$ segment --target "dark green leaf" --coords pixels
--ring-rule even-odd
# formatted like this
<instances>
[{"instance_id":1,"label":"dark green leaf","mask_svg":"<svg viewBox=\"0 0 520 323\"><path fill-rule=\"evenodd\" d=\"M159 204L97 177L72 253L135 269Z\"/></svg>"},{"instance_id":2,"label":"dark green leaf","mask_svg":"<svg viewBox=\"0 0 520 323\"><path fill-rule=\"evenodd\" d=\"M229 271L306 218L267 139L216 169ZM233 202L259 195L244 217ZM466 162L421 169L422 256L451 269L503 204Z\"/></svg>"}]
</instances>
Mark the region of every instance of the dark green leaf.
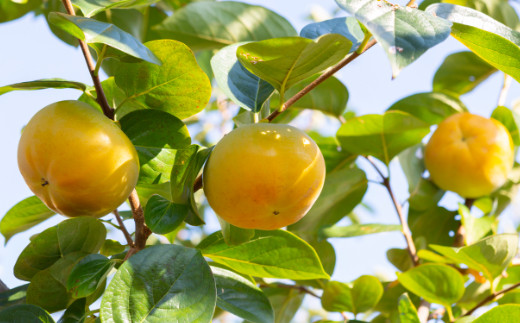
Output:
<instances>
[{"instance_id":1,"label":"dark green leaf","mask_svg":"<svg viewBox=\"0 0 520 323\"><path fill-rule=\"evenodd\" d=\"M433 81L433 90L450 94L457 96L467 93L471 91L482 82L488 78L492 74L497 70L473 53L468 51L465 51L452 54L446 57L444 61L435 74Z\"/></svg>"},{"instance_id":2,"label":"dark green leaf","mask_svg":"<svg viewBox=\"0 0 520 323\"><path fill-rule=\"evenodd\" d=\"M217 306L250 322L261 323L274 322L274 314L273 309L268 299L260 289L250 281L239 275L231 271L216 267L212 267L213 274L215 279L217 291Z\"/></svg>"},{"instance_id":3,"label":"dark green leaf","mask_svg":"<svg viewBox=\"0 0 520 323\"><path fill-rule=\"evenodd\" d=\"M303 301L305 294L301 293L294 289L282 288L270 288L263 288L264 292L269 299L273 307L275 314L275 323L286 323L291 321L296 313L300 307Z\"/></svg>"},{"instance_id":4,"label":"dark green leaf","mask_svg":"<svg viewBox=\"0 0 520 323\"><path fill-rule=\"evenodd\" d=\"M91 17L103 11L111 9L120 8L131 8L135 7L148 6L160 0L121 0L117 1L109 0L71 0L72 4L81 10L85 17Z\"/></svg>"},{"instance_id":5,"label":"dark green leaf","mask_svg":"<svg viewBox=\"0 0 520 323\"><path fill-rule=\"evenodd\" d=\"M196 247L201 250L204 256L211 258L215 262L223 264L235 270L240 273L248 274L259 277L283 278L304 280L309 279L330 278L324 270L315 250L303 240L291 233L283 230L265 231L256 230L255 235L251 240L237 246L228 246L225 242L221 232L217 232L209 236Z\"/></svg>"},{"instance_id":6,"label":"dark green leaf","mask_svg":"<svg viewBox=\"0 0 520 323\"><path fill-rule=\"evenodd\" d=\"M447 21L428 14L423 11L407 7L403 7L388 2L373 0L336 0L338 5L356 18L372 33L374 37L383 47L391 63L394 78L399 74L400 70L410 64L421 56L425 51L443 41L450 35L450 23Z\"/></svg>"},{"instance_id":7,"label":"dark green leaf","mask_svg":"<svg viewBox=\"0 0 520 323\"><path fill-rule=\"evenodd\" d=\"M518 322L518 318L520 317L520 305L516 304L510 304L506 305L501 305L493 308L476 319L472 323L494 323L498 322L503 323L514 323Z\"/></svg>"},{"instance_id":8,"label":"dark green leaf","mask_svg":"<svg viewBox=\"0 0 520 323\"><path fill-rule=\"evenodd\" d=\"M310 39L298 37L293 37L277 38L245 44L237 48L237 56L241 64L252 73L273 85L281 94L294 85L320 72L337 63L347 55L352 45L348 39L338 34L327 34L314 41Z\"/></svg>"},{"instance_id":9,"label":"dark green leaf","mask_svg":"<svg viewBox=\"0 0 520 323\"><path fill-rule=\"evenodd\" d=\"M21 304L25 304L26 300L26 292L29 284L25 284L8 290L0 293L0 311L6 308L16 305Z\"/></svg>"},{"instance_id":10,"label":"dark green leaf","mask_svg":"<svg viewBox=\"0 0 520 323\"><path fill-rule=\"evenodd\" d=\"M84 83L55 78L57 79L42 79L33 81L17 83L4 86L0 87L0 95L13 91L26 90L31 90L50 89L48 88L57 89L77 89L81 91L85 91L87 89L87 85L83 84Z\"/></svg>"},{"instance_id":11,"label":"dark green leaf","mask_svg":"<svg viewBox=\"0 0 520 323\"><path fill-rule=\"evenodd\" d=\"M309 135L317 144L324 157L326 166L327 174L336 171L340 169L349 167L353 164L357 157L348 152L343 151L335 137L326 137L321 134L317 132L310 132Z\"/></svg>"},{"instance_id":12,"label":"dark green leaf","mask_svg":"<svg viewBox=\"0 0 520 323\"><path fill-rule=\"evenodd\" d=\"M518 113L503 106L498 106L492 113L491 117L497 120L503 124L508 130L513 140L515 146L520 146L520 134L519 130L520 126L520 116Z\"/></svg>"},{"instance_id":13,"label":"dark green leaf","mask_svg":"<svg viewBox=\"0 0 520 323\"><path fill-rule=\"evenodd\" d=\"M461 298L464 292L464 277L455 269L446 265L440 264L425 264L413 268L404 273L398 274L398 280L406 289L413 293L422 297L429 302L441 304L446 306L450 306Z\"/></svg>"},{"instance_id":14,"label":"dark green leaf","mask_svg":"<svg viewBox=\"0 0 520 323\"><path fill-rule=\"evenodd\" d=\"M190 46L193 50L212 49L223 47L240 41L255 41L272 38L296 35L296 31L286 19L263 7L237 2L223 1L221 2L194 2L175 12L161 24L154 28L162 38L176 39Z\"/></svg>"},{"instance_id":15,"label":"dark green leaf","mask_svg":"<svg viewBox=\"0 0 520 323\"><path fill-rule=\"evenodd\" d=\"M129 104L135 107L154 109L165 111L181 119L186 118L201 111L209 101L211 93L211 86L207 76L198 65L192 52L187 46L179 42L171 40L159 40L146 43L146 45L162 62L161 67L147 62L133 63L121 63L115 75L115 82L125 93L127 98L119 105L120 109L123 105Z\"/></svg>"},{"instance_id":16,"label":"dark green leaf","mask_svg":"<svg viewBox=\"0 0 520 323\"><path fill-rule=\"evenodd\" d=\"M91 44L100 43L107 45L124 53L151 63L157 64L161 64L161 61L147 48L139 41L131 35L112 24L102 22L89 18L68 15L63 13L53 12L49 14L49 21L57 27L79 39Z\"/></svg>"},{"instance_id":17,"label":"dark green leaf","mask_svg":"<svg viewBox=\"0 0 520 323\"><path fill-rule=\"evenodd\" d=\"M398 269L403 272L407 271L408 270L414 266L412 260L408 251L408 249L395 248L391 248L386 251L386 254L388 261Z\"/></svg>"},{"instance_id":18,"label":"dark green leaf","mask_svg":"<svg viewBox=\"0 0 520 323\"><path fill-rule=\"evenodd\" d=\"M336 238L345 238L378 233L384 232L399 231L401 230L401 225L379 224L355 224L347 226L336 226L322 227L319 232L319 239Z\"/></svg>"},{"instance_id":19,"label":"dark green leaf","mask_svg":"<svg viewBox=\"0 0 520 323\"><path fill-rule=\"evenodd\" d=\"M331 33L339 34L349 39L353 44L350 50L352 52L358 49L364 39L365 35L358 21L352 17L341 17L310 24L305 26L300 32L300 36L305 38L316 39L323 35Z\"/></svg>"},{"instance_id":20,"label":"dark green leaf","mask_svg":"<svg viewBox=\"0 0 520 323\"><path fill-rule=\"evenodd\" d=\"M457 98L444 93L430 92L425 92L412 95L402 99L392 105L388 110L396 110L403 111L431 125L439 123L449 116L458 113L467 111L466 106Z\"/></svg>"},{"instance_id":21,"label":"dark green leaf","mask_svg":"<svg viewBox=\"0 0 520 323\"><path fill-rule=\"evenodd\" d=\"M156 245L143 250L128 259L119 269L106 290L101 303L101 321L106 322L134 321L141 322L164 322L166 317L168 321L191 322L207 322L211 320L216 302L216 294L215 283L208 264L197 250L176 245Z\"/></svg>"},{"instance_id":22,"label":"dark green leaf","mask_svg":"<svg viewBox=\"0 0 520 323\"><path fill-rule=\"evenodd\" d=\"M59 323L84 323L85 321L86 307L86 298L81 298L72 303L67 309L63 315L58 322Z\"/></svg>"},{"instance_id":23,"label":"dark green leaf","mask_svg":"<svg viewBox=\"0 0 520 323\"><path fill-rule=\"evenodd\" d=\"M404 112L398 111L390 111L380 115L366 115L351 119L341 126L337 133L337 137L343 149L355 154L368 155L375 157L388 165L392 158L405 149L417 144L421 142L422 138L430 132L430 128L428 124Z\"/></svg>"},{"instance_id":24,"label":"dark green leaf","mask_svg":"<svg viewBox=\"0 0 520 323\"><path fill-rule=\"evenodd\" d=\"M455 219L456 212L448 210L442 207L437 206L433 206L424 210L415 210L411 208L409 209L408 220L414 239L418 239L422 237L426 242L428 244L432 243L446 245L452 245L454 241L454 237L450 237L449 232L451 231L455 232L460 225L460 222ZM437 229L432 230L433 227Z\"/></svg>"},{"instance_id":25,"label":"dark green leaf","mask_svg":"<svg viewBox=\"0 0 520 323\"><path fill-rule=\"evenodd\" d=\"M5 243L7 243L11 237L17 233L22 232L42 222L52 216L56 214L55 212L50 210L38 197L34 196L27 198L18 203L7 212L0 221L0 232L5 238Z\"/></svg>"},{"instance_id":26,"label":"dark green leaf","mask_svg":"<svg viewBox=\"0 0 520 323\"><path fill-rule=\"evenodd\" d=\"M21 305L16 305L3 310L0 313L0 322L11 323L53 323L55 322L49 314L43 309L37 306L26 304L19 304Z\"/></svg>"},{"instance_id":27,"label":"dark green leaf","mask_svg":"<svg viewBox=\"0 0 520 323\"><path fill-rule=\"evenodd\" d=\"M67 280L66 286L67 290L71 291L73 296L76 298L82 298L93 294L105 281L107 276L115 265L115 263L104 256L97 254L91 254L79 261L72 270Z\"/></svg>"},{"instance_id":28,"label":"dark green leaf","mask_svg":"<svg viewBox=\"0 0 520 323\"><path fill-rule=\"evenodd\" d=\"M404 323L420 323L416 308L415 307L407 293L405 293L399 297L398 310L399 308L399 317L401 322Z\"/></svg>"},{"instance_id":29,"label":"dark green leaf","mask_svg":"<svg viewBox=\"0 0 520 323\"><path fill-rule=\"evenodd\" d=\"M321 300L323 308L328 311L340 312L344 311L354 313L354 315L370 310L378 303L383 294L383 287L379 280L373 276L364 275L359 277L350 284L347 284L335 281L329 281L325 286Z\"/></svg>"},{"instance_id":30,"label":"dark green leaf","mask_svg":"<svg viewBox=\"0 0 520 323\"><path fill-rule=\"evenodd\" d=\"M169 200L159 195L153 195L148 201L144 210L145 222L152 232L160 234L165 234L174 231L183 221L190 211L189 204L178 204L170 202Z\"/></svg>"}]
</instances>

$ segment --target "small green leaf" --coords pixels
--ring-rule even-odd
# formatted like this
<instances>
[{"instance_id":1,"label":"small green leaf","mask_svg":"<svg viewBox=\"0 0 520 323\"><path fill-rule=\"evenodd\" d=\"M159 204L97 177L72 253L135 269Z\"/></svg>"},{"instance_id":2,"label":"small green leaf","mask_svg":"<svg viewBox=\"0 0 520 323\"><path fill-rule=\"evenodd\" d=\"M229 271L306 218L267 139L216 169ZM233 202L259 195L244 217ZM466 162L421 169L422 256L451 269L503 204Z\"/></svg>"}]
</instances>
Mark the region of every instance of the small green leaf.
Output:
<instances>
[{"instance_id":1,"label":"small green leaf","mask_svg":"<svg viewBox=\"0 0 520 323\"><path fill-rule=\"evenodd\" d=\"M350 40L353 44L350 50L352 52L358 49L365 37L365 35L358 21L353 17L342 17L309 24L304 27L300 32L300 36L311 39L316 39L323 35L332 33L339 34Z\"/></svg>"},{"instance_id":2,"label":"small green leaf","mask_svg":"<svg viewBox=\"0 0 520 323\"><path fill-rule=\"evenodd\" d=\"M348 39L338 34L327 34L314 41L310 39L298 37L293 37L277 38L245 44L237 48L237 58L243 66L251 72L274 86L280 93L284 93L294 85L320 72L337 63L347 55L352 45Z\"/></svg>"},{"instance_id":3,"label":"small green leaf","mask_svg":"<svg viewBox=\"0 0 520 323\"><path fill-rule=\"evenodd\" d=\"M398 310L399 308L399 317L401 322L412 323L420 323L416 308L415 307L407 293L405 293L399 297Z\"/></svg>"},{"instance_id":4,"label":"small green leaf","mask_svg":"<svg viewBox=\"0 0 520 323\"><path fill-rule=\"evenodd\" d=\"M179 204L173 203L167 199L159 195L153 195L148 201L144 210L145 222L152 232L160 234L165 234L174 231L183 221L190 211L189 204Z\"/></svg>"},{"instance_id":5,"label":"small green leaf","mask_svg":"<svg viewBox=\"0 0 520 323\"><path fill-rule=\"evenodd\" d=\"M260 6L255 6L245 3L226 1L218 2L194 2L176 11L159 25L154 28L159 34L161 38L168 38L178 40L190 46L193 50L212 49L223 47L240 41L255 41L272 38L296 35L296 31L287 20L272 11Z\"/></svg>"},{"instance_id":6,"label":"small green leaf","mask_svg":"<svg viewBox=\"0 0 520 323\"><path fill-rule=\"evenodd\" d=\"M105 281L107 276L115 265L115 263L104 256L97 254L91 254L79 261L72 270L67 280L66 286L67 290L71 291L75 298L82 298L93 294Z\"/></svg>"},{"instance_id":7,"label":"small green leaf","mask_svg":"<svg viewBox=\"0 0 520 323\"><path fill-rule=\"evenodd\" d=\"M461 216L461 222L465 229L465 233L464 237L465 241L465 244L470 245L476 242L482 238L491 231L493 226L495 222L495 218L491 216L483 216L479 218L474 217L466 206L459 204L459 213Z\"/></svg>"},{"instance_id":8,"label":"small green leaf","mask_svg":"<svg viewBox=\"0 0 520 323\"><path fill-rule=\"evenodd\" d=\"M507 108L503 106L498 106L492 113L491 117L502 123L508 130L513 140L515 146L520 146L520 115L515 111Z\"/></svg>"},{"instance_id":9,"label":"small green leaf","mask_svg":"<svg viewBox=\"0 0 520 323\"><path fill-rule=\"evenodd\" d=\"M305 294L301 293L294 289L269 287L267 288L263 288L264 293L269 299L273 307L275 314L275 323L284 323L291 322L294 316L300 307L303 301Z\"/></svg>"},{"instance_id":10,"label":"small green leaf","mask_svg":"<svg viewBox=\"0 0 520 323\"><path fill-rule=\"evenodd\" d=\"M422 237L426 242L428 244L432 243L446 245L453 245L454 237L450 237L449 232L451 231L455 232L460 225L460 222L455 219L456 212L448 210L442 207L436 205L422 210L417 210L410 208L408 215L408 222L414 239L418 239ZM431 230L432 226L436 228L436 230Z\"/></svg>"},{"instance_id":11,"label":"small green leaf","mask_svg":"<svg viewBox=\"0 0 520 323\"><path fill-rule=\"evenodd\" d=\"M20 232L22 232L40 223L56 214L55 212L50 210L38 197L33 196L28 198L27 198L18 203L7 212L0 221L0 232L5 238L5 244L9 241L11 237Z\"/></svg>"},{"instance_id":12,"label":"small green leaf","mask_svg":"<svg viewBox=\"0 0 520 323\"><path fill-rule=\"evenodd\" d=\"M291 233L283 230L265 231L255 230L255 236L249 241L236 246L228 246L225 242L221 231L217 232L209 236L197 246L205 257L234 269L238 272L259 277L286 278L296 280L316 279L323 278L329 279L329 275L325 272L315 250L303 240Z\"/></svg>"},{"instance_id":13,"label":"small green leaf","mask_svg":"<svg viewBox=\"0 0 520 323\"><path fill-rule=\"evenodd\" d=\"M337 137L343 149L354 154L369 155L377 158L388 165L389 163L397 154L406 149L421 142L422 138L430 132L430 128L428 124L404 112L398 111L389 111L381 115L366 115L348 120L347 122L340 127L337 133Z\"/></svg>"},{"instance_id":14,"label":"small green leaf","mask_svg":"<svg viewBox=\"0 0 520 323\"><path fill-rule=\"evenodd\" d=\"M114 255L122 252L125 250L125 246L123 245L119 242L115 240L110 239L106 239L104 243L100 250L100 254L106 256L106 257Z\"/></svg>"},{"instance_id":15,"label":"small green leaf","mask_svg":"<svg viewBox=\"0 0 520 323\"><path fill-rule=\"evenodd\" d=\"M414 265L410 256L410 254L407 249L395 248L391 248L386 251L386 254L388 261L398 269L403 272L408 270L414 266Z\"/></svg>"},{"instance_id":16,"label":"small green leaf","mask_svg":"<svg viewBox=\"0 0 520 323\"><path fill-rule=\"evenodd\" d=\"M120 267L107 288L101 302L100 314L102 322L119 322L123 321L140 322L164 322L166 317L168 321L197 322L209 322L212 318L217 297L215 283L209 267L199 251L177 245L156 245L145 249L132 256Z\"/></svg>"},{"instance_id":17,"label":"small green leaf","mask_svg":"<svg viewBox=\"0 0 520 323\"><path fill-rule=\"evenodd\" d=\"M217 306L250 322L261 323L274 322L274 314L273 309L268 299L262 291L253 283L241 276L231 271L222 268L212 267L212 271L215 279L217 291Z\"/></svg>"},{"instance_id":18,"label":"small green leaf","mask_svg":"<svg viewBox=\"0 0 520 323\"><path fill-rule=\"evenodd\" d=\"M160 65L161 61L147 48L138 40L128 33L111 24L98 21L90 18L75 16L57 12L51 12L48 17L49 21L55 26L75 37L89 44L101 43L107 45L124 53L151 63Z\"/></svg>"},{"instance_id":19,"label":"small green leaf","mask_svg":"<svg viewBox=\"0 0 520 323\"><path fill-rule=\"evenodd\" d=\"M446 265L440 264L431 264L429 263L415 267L405 272L398 275L398 280L406 289L415 294L422 297L429 302L441 304L445 306L450 306L461 298L464 292L464 277L455 269Z\"/></svg>"},{"instance_id":20,"label":"small green leaf","mask_svg":"<svg viewBox=\"0 0 520 323\"><path fill-rule=\"evenodd\" d=\"M0 322L19 323L24 323L28 322L35 323L53 323L55 322L49 314L48 312L38 306L26 304L19 304L0 311Z\"/></svg>"},{"instance_id":21,"label":"small green leaf","mask_svg":"<svg viewBox=\"0 0 520 323\"><path fill-rule=\"evenodd\" d=\"M111 9L119 8L123 8L127 9L135 7L143 7L148 6L159 1L160 0L121 0L117 1L111 0L71 0L72 4L76 7L79 8L85 17L92 17L101 12Z\"/></svg>"},{"instance_id":22,"label":"small green leaf","mask_svg":"<svg viewBox=\"0 0 520 323\"><path fill-rule=\"evenodd\" d=\"M18 1L14 1L0 1L0 23L5 22L16 19L23 16L29 12L37 8L41 5L41 1L37 0Z\"/></svg>"},{"instance_id":23,"label":"small green leaf","mask_svg":"<svg viewBox=\"0 0 520 323\"><path fill-rule=\"evenodd\" d=\"M86 314L86 298L82 298L75 301L69 306L60 319L57 323L85 323Z\"/></svg>"},{"instance_id":24,"label":"small green leaf","mask_svg":"<svg viewBox=\"0 0 520 323\"><path fill-rule=\"evenodd\" d=\"M323 308L328 311L339 312L343 312L344 311L354 313L354 315L371 310L379 301L383 294L383 287L380 281L373 276L363 275L356 279L351 284L347 284L335 281L329 281L325 286L321 300Z\"/></svg>"},{"instance_id":25,"label":"small green leaf","mask_svg":"<svg viewBox=\"0 0 520 323\"><path fill-rule=\"evenodd\" d=\"M0 87L0 95L13 91L26 90L56 89L77 89L84 92L88 88L85 84L78 82L56 78L54 79L41 79L33 81L24 82L12 84Z\"/></svg>"},{"instance_id":26,"label":"small green leaf","mask_svg":"<svg viewBox=\"0 0 520 323\"><path fill-rule=\"evenodd\" d=\"M22 304L26 304L26 292L29 284L25 284L8 290L0 293L0 311L4 309L15 305Z\"/></svg>"},{"instance_id":27,"label":"small green leaf","mask_svg":"<svg viewBox=\"0 0 520 323\"><path fill-rule=\"evenodd\" d=\"M457 96L467 93L471 91L485 80L497 70L473 53L469 51L465 51L452 54L446 57L444 61L435 74L433 81L433 90L436 92L443 92Z\"/></svg>"},{"instance_id":28,"label":"small green leaf","mask_svg":"<svg viewBox=\"0 0 520 323\"><path fill-rule=\"evenodd\" d=\"M493 308L476 319L472 323L494 323L498 322L503 323L514 323L518 322L518 318L520 317L520 304L509 304L507 305L501 305Z\"/></svg>"},{"instance_id":29,"label":"small green leaf","mask_svg":"<svg viewBox=\"0 0 520 323\"><path fill-rule=\"evenodd\" d=\"M161 66L146 62L132 63L120 63L115 76L115 82L125 93L127 97L124 101L120 103L119 108L127 104L131 104L134 108L163 110L181 119L191 116L201 111L209 101L211 93L211 87L208 77L198 65L192 51L185 45L179 42L171 40L156 40L145 44L162 62Z\"/></svg>"},{"instance_id":30,"label":"small green leaf","mask_svg":"<svg viewBox=\"0 0 520 323\"><path fill-rule=\"evenodd\" d=\"M378 233L396 231L401 231L401 225L377 224L355 224L347 226L336 226L322 227L319 232L319 239L336 238L346 238Z\"/></svg>"},{"instance_id":31,"label":"small green leaf","mask_svg":"<svg viewBox=\"0 0 520 323\"><path fill-rule=\"evenodd\" d=\"M222 233L226 244L231 246L235 245L239 245L250 240L255 234L255 229L245 229L237 227L227 222L223 219L217 215L221 228Z\"/></svg>"},{"instance_id":32,"label":"small green leaf","mask_svg":"<svg viewBox=\"0 0 520 323\"><path fill-rule=\"evenodd\" d=\"M467 111L466 106L457 98L445 93L430 92L426 92L412 95L402 99L395 103L388 109L389 111L396 110L403 111L431 125L439 123L449 116L458 113Z\"/></svg>"}]
</instances>

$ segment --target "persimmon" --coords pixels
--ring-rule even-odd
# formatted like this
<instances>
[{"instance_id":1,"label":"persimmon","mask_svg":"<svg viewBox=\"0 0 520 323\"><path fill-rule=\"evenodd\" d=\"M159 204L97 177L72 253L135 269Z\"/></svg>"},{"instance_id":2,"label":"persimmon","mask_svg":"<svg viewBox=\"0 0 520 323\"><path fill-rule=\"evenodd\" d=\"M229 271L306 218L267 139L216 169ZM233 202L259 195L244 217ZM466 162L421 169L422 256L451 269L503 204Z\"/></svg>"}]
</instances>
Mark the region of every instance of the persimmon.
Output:
<instances>
[{"instance_id":1,"label":"persimmon","mask_svg":"<svg viewBox=\"0 0 520 323\"><path fill-rule=\"evenodd\" d=\"M137 153L132 143L117 125L94 108L84 102L68 100L50 104L35 114L23 131L18 148L18 163L20 171L30 189L52 210L67 216L90 216L99 217L107 214L117 208L129 195L135 186L138 178L139 166Z\"/></svg>"},{"instance_id":2,"label":"persimmon","mask_svg":"<svg viewBox=\"0 0 520 323\"><path fill-rule=\"evenodd\" d=\"M304 132L292 126L280 124L259 123L239 127L222 138L211 153L203 172L203 185L205 194L210 205L217 215L233 225L242 228L269 230L277 229L295 223L306 214L320 194L325 178L325 164L323 156L316 143Z\"/></svg>"},{"instance_id":3,"label":"persimmon","mask_svg":"<svg viewBox=\"0 0 520 323\"><path fill-rule=\"evenodd\" d=\"M469 113L460 113L450 116L441 122L429 141L425 150L425 165L433 182L442 189L452 191L466 198L476 198L490 194L506 182L514 162L514 148L512 138L505 126L496 120L487 118Z\"/></svg>"}]
</instances>

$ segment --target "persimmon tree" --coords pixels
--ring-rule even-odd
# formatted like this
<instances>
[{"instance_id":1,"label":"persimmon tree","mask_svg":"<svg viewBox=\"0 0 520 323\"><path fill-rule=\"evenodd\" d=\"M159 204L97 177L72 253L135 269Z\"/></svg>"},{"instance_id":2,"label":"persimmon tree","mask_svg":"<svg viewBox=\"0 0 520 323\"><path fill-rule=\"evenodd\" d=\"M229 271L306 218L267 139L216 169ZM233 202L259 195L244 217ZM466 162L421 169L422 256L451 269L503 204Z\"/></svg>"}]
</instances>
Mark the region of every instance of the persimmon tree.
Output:
<instances>
[{"instance_id":1,"label":"persimmon tree","mask_svg":"<svg viewBox=\"0 0 520 323\"><path fill-rule=\"evenodd\" d=\"M486 195L460 199L459 209L448 209L439 203L446 193L431 180L423 161L423 152L431 130L451 115L473 110L462 103L460 96L474 90L494 72L505 76L497 106L490 117L505 126L516 149L520 144L520 117L514 107L503 106L510 82L520 80L520 20L514 8L506 1L411 1L404 6L380 0L335 0L341 13L336 19L314 22L297 31L285 18L261 6L228 1L152 0L33 0L21 1L5 0L0 3L0 22L11 21L31 12L43 13L53 33L64 42L80 47L86 63L93 85L53 77L1 86L0 95L16 90L77 89L78 98L118 125L135 147L141 165L136 187L128 196L129 211L115 209L105 217L84 216L68 218L32 237L14 265L14 275L28 284L9 288L0 281L0 322L52 322L59 316L61 322L209 322L230 314L249 322L290 322L306 297L320 299L323 314L311 316L312 321L329 322L340 317L350 322L423 322L439 318L447 322L517 322L520 315L520 269L518 262L518 234L498 232L501 215L515 196L520 181L517 164L507 171L507 182ZM218 114L222 122L233 122L236 127L261 122L288 124L307 108L341 122L335 136L329 137L318 129L309 133L323 154L326 170L324 188L309 212L298 222L277 230L242 229L219 219L221 230L210 230L205 223L213 216L204 195L202 172L213 145L203 124L202 111ZM363 61L363 54L374 46L382 46L395 76L429 49L452 36L469 49L448 56L435 74L431 91L402 98L381 114L346 111L349 94L345 85L333 75L356 59L370 69L370 61ZM407 246L403 249L388 249L387 258L399 271L395 281L384 281L366 274L349 283L331 279L337 258L346 257L344 250L334 250L328 238L348 238L388 231L401 231ZM57 215L35 195L15 204L0 220L0 231L7 243L11 237ZM398 225L359 222L352 211L363 202L368 185L382 185L393 203ZM394 193L389 164L399 164L407 179L409 196L403 206ZM380 178L369 181L360 161L373 168ZM117 232L126 244L107 238L107 229ZM437 174L449 165L435 165ZM349 217L351 225L336 224ZM131 220L135 231L126 228Z\"/></svg>"}]
</instances>

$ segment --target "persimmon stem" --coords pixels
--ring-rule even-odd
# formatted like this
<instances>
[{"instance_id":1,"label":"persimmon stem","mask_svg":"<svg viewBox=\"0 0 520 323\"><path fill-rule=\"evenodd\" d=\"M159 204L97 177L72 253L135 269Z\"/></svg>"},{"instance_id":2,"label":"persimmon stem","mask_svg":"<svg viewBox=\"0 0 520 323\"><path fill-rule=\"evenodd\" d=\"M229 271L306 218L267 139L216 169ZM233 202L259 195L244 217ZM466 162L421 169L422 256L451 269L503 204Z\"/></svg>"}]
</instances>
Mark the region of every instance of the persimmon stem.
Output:
<instances>
[{"instance_id":1,"label":"persimmon stem","mask_svg":"<svg viewBox=\"0 0 520 323\"><path fill-rule=\"evenodd\" d=\"M462 316L468 316L475 312L477 309L485 305L490 302L494 301L497 297L515 289L519 287L520 287L520 282L519 282L507 288L497 292L495 292L490 295L480 302Z\"/></svg>"},{"instance_id":2,"label":"persimmon stem","mask_svg":"<svg viewBox=\"0 0 520 323\"><path fill-rule=\"evenodd\" d=\"M119 225L119 228L123 233L127 242L128 246L131 248L135 247L134 241L126 228L120 215L118 212L117 208L116 210L113 211L113 213Z\"/></svg>"},{"instance_id":3,"label":"persimmon stem","mask_svg":"<svg viewBox=\"0 0 520 323\"><path fill-rule=\"evenodd\" d=\"M0 278L0 293L8 291L9 289L3 282Z\"/></svg>"}]
</instances>

